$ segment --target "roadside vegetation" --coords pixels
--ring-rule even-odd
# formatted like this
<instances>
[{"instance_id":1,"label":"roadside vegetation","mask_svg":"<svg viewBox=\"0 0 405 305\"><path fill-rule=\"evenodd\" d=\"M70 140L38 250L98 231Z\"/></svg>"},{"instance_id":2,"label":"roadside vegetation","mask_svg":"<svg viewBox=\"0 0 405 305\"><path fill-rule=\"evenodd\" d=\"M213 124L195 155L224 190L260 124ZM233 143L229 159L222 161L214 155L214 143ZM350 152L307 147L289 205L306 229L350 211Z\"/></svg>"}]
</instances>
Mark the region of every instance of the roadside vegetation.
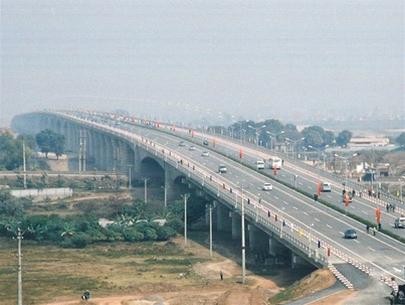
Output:
<instances>
[{"instance_id":1,"label":"roadside vegetation","mask_svg":"<svg viewBox=\"0 0 405 305\"><path fill-rule=\"evenodd\" d=\"M46 244L54 244L64 247L83 248L92 243L124 241L130 242L141 241L164 241L175 235L177 231L182 230L183 226L183 204L180 200L170 204L167 209L160 208L152 204L146 204L141 200L129 201L122 201L108 200L103 203L97 202L85 202L79 203L77 213L69 215L61 215L49 213L33 215L28 211L36 206L28 199L18 199L11 196L9 192L3 190L0 194L0 236L11 237L15 236L18 226L24 231L24 238ZM204 211L204 201L195 196L190 199L193 203L189 209L188 222L192 222L200 217ZM100 218L104 218L109 221L108 225L101 225ZM55 208L60 207L56 204Z\"/></svg>"}]
</instances>

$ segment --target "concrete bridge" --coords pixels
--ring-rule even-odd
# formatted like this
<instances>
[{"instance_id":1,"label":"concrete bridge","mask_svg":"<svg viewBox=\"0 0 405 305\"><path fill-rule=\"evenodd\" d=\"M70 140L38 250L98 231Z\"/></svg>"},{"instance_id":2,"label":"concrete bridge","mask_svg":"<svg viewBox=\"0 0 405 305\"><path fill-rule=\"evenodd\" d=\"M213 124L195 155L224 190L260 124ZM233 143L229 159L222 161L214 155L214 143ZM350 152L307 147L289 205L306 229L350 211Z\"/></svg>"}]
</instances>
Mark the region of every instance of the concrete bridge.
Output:
<instances>
[{"instance_id":1,"label":"concrete bridge","mask_svg":"<svg viewBox=\"0 0 405 305\"><path fill-rule=\"evenodd\" d=\"M353 288L361 275L374 277L393 287L399 282L405 282L405 278L402 269L405 264L405 248L404 244L380 233L376 237L365 233L365 227L354 220L326 207L314 204L312 200L293 191L283 184L273 181L273 192L262 192L262 184L268 179L261 174L233 160L227 151L221 151L221 146L235 150L235 143L227 143L221 139L213 138L210 147L210 156L204 158L200 153L207 148L197 145L198 141L186 143L187 147L179 146L179 135L173 135L175 127L163 124L164 130L156 122L152 125L132 118L115 118L106 114L71 112L38 112L18 116L13 121L13 128L22 133L33 133L48 128L65 135L67 142L67 148L79 156L80 169L91 167L103 170L117 170L127 173L134 180L148 179L165 186L167 197L169 201L179 196L181 182L187 181L190 188L194 188L210 201L216 201L216 226L218 230L230 231L234 240L241 239L241 212L243 208L246 221L247 242L250 249L265 254L268 259L290 261L292 268L308 262L316 266L328 266L348 288ZM348 228L356 228L360 239L356 241L342 239L342 232ZM228 168L228 174L218 174L217 169L219 164L225 164ZM197 148L191 149L194 144Z\"/></svg>"}]
</instances>

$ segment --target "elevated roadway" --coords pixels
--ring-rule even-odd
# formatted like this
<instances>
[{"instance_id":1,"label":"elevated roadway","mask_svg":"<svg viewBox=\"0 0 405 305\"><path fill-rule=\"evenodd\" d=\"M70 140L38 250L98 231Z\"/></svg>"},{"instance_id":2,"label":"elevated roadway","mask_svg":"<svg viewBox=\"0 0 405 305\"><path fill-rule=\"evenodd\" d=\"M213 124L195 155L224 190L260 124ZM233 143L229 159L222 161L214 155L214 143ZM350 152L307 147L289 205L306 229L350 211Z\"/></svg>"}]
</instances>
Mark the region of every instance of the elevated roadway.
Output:
<instances>
[{"instance_id":1,"label":"elevated roadway","mask_svg":"<svg viewBox=\"0 0 405 305\"><path fill-rule=\"evenodd\" d=\"M102 121L95 115L59 112L46 114L81 125L84 128L91 128L103 131L107 134L125 139L135 146L140 146L152 153L157 158L163 160L185 174L189 179L239 211L244 203L246 213L256 225L272 232L287 244L293 245L305 255L322 265L346 263L373 277L393 285L389 278L394 278L396 282L404 283L405 248L404 244L383 234L372 235L367 233L363 224L332 209L320 204L282 184L224 155L229 154L235 156L239 143L223 143L216 139L215 148L224 150L219 152L211 151L208 157L201 155L206 148L189 141L185 147L179 145L179 136L162 132L159 128L146 128L124 121L119 124L114 120ZM263 152L250 148L244 151L251 156L245 160L250 164L260 158L265 159ZM349 228L355 228L358 233L358 240L348 240L343 238L343 232ZM262 191L262 185L271 180L273 185L273 191ZM220 175L217 171L219 164L225 164L228 169L227 173ZM285 164L286 179L295 167ZM307 172L306 179L311 183L311 175ZM340 198L338 191L329 195ZM190 145L196 145L195 151L190 149ZM208 135L193 135L200 136L200 140ZM359 200L359 204L365 204L369 208L366 203Z\"/></svg>"}]
</instances>

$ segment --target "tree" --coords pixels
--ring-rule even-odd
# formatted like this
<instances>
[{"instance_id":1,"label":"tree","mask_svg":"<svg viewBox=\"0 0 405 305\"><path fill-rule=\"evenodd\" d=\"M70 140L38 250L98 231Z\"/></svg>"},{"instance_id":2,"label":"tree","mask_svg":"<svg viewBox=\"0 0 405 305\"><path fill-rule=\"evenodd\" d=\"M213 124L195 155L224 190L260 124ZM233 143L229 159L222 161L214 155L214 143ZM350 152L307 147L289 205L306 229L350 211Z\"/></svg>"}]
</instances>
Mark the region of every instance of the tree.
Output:
<instances>
[{"instance_id":1,"label":"tree","mask_svg":"<svg viewBox=\"0 0 405 305\"><path fill-rule=\"evenodd\" d=\"M395 139L396 143L397 143L401 146L405 146L405 132L403 132Z\"/></svg>"},{"instance_id":2,"label":"tree","mask_svg":"<svg viewBox=\"0 0 405 305\"><path fill-rule=\"evenodd\" d=\"M41 151L41 152L45 153L46 158L48 158L48 154L49 152L53 152L57 155L57 160L61 154L62 155L64 151L65 140L64 136L56 133L49 129L45 129L36 135L36 141Z\"/></svg>"},{"instance_id":3,"label":"tree","mask_svg":"<svg viewBox=\"0 0 405 305\"><path fill-rule=\"evenodd\" d=\"M352 133L351 132L347 130L344 130L340 132L336 138L336 144L342 147L346 147L352 137Z\"/></svg>"},{"instance_id":4,"label":"tree","mask_svg":"<svg viewBox=\"0 0 405 305\"><path fill-rule=\"evenodd\" d=\"M5 135L0 135L0 169L13 170L19 167L22 163L22 151L18 151L18 146L16 142L11 135L7 134L3 134Z\"/></svg>"}]
</instances>

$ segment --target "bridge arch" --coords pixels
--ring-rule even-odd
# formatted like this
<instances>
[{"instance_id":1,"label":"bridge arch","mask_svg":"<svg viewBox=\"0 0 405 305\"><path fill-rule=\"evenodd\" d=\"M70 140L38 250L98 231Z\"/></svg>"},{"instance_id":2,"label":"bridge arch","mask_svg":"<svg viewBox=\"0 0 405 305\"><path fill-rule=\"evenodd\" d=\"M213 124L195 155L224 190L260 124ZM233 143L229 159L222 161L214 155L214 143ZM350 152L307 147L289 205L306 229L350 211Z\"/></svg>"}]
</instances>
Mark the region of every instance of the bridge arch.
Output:
<instances>
[{"instance_id":1,"label":"bridge arch","mask_svg":"<svg viewBox=\"0 0 405 305\"><path fill-rule=\"evenodd\" d=\"M150 179L150 183L156 185L164 185L165 177L165 171L161 164L155 159L151 157L147 156L141 160L140 165L140 175L141 179L146 178Z\"/></svg>"}]
</instances>

